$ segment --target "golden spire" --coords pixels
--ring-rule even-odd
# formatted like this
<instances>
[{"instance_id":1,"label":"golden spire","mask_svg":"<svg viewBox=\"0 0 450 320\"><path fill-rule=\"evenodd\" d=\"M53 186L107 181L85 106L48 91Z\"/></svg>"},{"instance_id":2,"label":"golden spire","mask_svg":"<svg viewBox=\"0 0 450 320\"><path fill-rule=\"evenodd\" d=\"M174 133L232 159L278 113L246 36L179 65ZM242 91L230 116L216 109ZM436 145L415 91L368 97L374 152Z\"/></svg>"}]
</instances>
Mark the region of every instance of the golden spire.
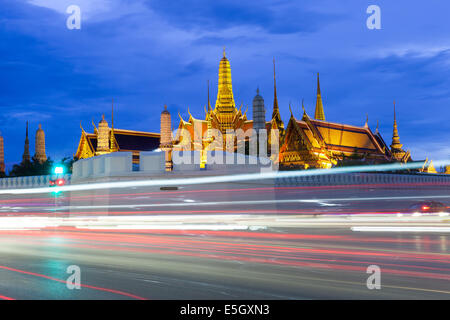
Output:
<instances>
[{"instance_id":1,"label":"golden spire","mask_svg":"<svg viewBox=\"0 0 450 320\"><path fill-rule=\"evenodd\" d=\"M273 112L272 119L275 115L275 113L279 112L279 109L277 97L276 79L275 58L273 58L273 68L274 86L274 99L273 108Z\"/></svg>"},{"instance_id":2,"label":"golden spire","mask_svg":"<svg viewBox=\"0 0 450 320\"><path fill-rule=\"evenodd\" d=\"M320 86L319 73L317 73L317 95L316 104L315 115L315 119L325 121L325 117L324 113L323 104L321 96Z\"/></svg>"},{"instance_id":3,"label":"golden spire","mask_svg":"<svg viewBox=\"0 0 450 320\"><path fill-rule=\"evenodd\" d=\"M94 128L94 133L97 134L98 134L98 131L93 119L92 120L92 124Z\"/></svg>"},{"instance_id":4,"label":"golden spire","mask_svg":"<svg viewBox=\"0 0 450 320\"><path fill-rule=\"evenodd\" d=\"M209 79L207 82L207 108L209 112L211 110L210 95L210 90Z\"/></svg>"},{"instance_id":5,"label":"golden spire","mask_svg":"<svg viewBox=\"0 0 450 320\"><path fill-rule=\"evenodd\" d=\"M112 127L111 127L113 130L114 126L114 107L113 103L114 105L114 101L112 98L112 114L111 112L112 117L111 122L112 120Z\"/></svg>"},{"instance_id":6,"label":"golden spire","mask_svg":"<svg viewBox=\"0 0 450 320\"><path fill-rule=\"evenodd\" d=\"M226 58L226 53L225 46L223 46L223 58Z\"/></svg>"},{"instance_id":7,"label":"golden spire","mask_svg":"<svg viewBox=\"0 0 450 320\"><path fill-rule=\"evenodd\" d=\"M115 152L118 151L118 146L116 142L114 131L114 104L113 106L114 101L112 98L112 109L111 118L112 116L111 122L110 141L110 150L111 152Z\"/></svg>"},{"instance_id":8,"label":"golden spire","mask_svg":"<svg viewBox=\"0 0 450 320\"><path fill-rule=\"evenodd\" d=\"M281 116L279 110L278 102L277 97L276 78L276 73L275 58L273 58L273 66L274 86L274 99L273 108L272 119L274 119L278 127L278 128L282 129L284 128L284 124L282 121Z\"/></svg>"},{"instance_id":9,"label":"golden spire","mask_svg":"<svg viewBox=\"0 0 450 320\"><path fill-rule=\"evenodd\" d=\"M214 111L220 124L220 129L223 133L228 129L233 129L232 121L237 111L235 107L235 103L233 95L231 72L230 61L226 58L224 50L224 55L219 64L218 86L218 90L216 103Z\"/></svg>"},{"instance_id":10,"label":"golden spire","mask_svg":"<svg viewBox=\"0 0 450 320\"><path fill-rule=\"evenodd\" d=\"M402 146L403 146L400 142L396 118L396 112L395 99L394 102L394 119L393 132L393 136L392 140L391 149L401 150Z\"/></svg>"},{"instance_id":11,"label":"golden spire","mask_svg":"<svg viewBox=\"0 0 450 320\"><path fill-rule=\"evenodd\" d=\"M23 157L22 162L30 162L29 144L28 131L28 120L26 123L26 135L24 149Z\"/></svg>"}]
</instances>

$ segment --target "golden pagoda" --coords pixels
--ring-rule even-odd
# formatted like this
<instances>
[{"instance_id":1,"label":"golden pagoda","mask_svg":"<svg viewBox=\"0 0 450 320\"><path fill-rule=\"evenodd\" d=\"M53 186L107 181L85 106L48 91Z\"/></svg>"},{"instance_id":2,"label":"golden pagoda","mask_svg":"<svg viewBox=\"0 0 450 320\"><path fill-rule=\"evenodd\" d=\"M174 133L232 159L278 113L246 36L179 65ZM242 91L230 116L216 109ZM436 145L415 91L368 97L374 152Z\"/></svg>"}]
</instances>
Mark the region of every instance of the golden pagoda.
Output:
<instances>
[{"instance_id":1,"label":"golden pagoda","mask_svg":"<svg viewBox=\"0 0 450 320\"><path fill-rule=\"evenodd\" d=\"M394 103L394 116L393 133L392 142L390 148L391 146L391 153L393 158L397 161L407 163L405 162L411 161L410 151L409 150L405 152L402 148L403 146L404 145L400 143L400 140L396 118L396 111L395 100Z\"/></svg>"},{"instance_id":2,"label":"golden pagoda","mask_svg":"<svg viewBox=\"0 0 450 320\"><path fill-rule=\"evenodd\" d=\"M253 120L248 120L246 115L247 111L242 112L242 104L238 109L235 104L232 82L230 62L227 58L224 49L223 56L219 63L218 82L217 97L214 110L211 108L208 83L208 99L205 109L205 120L195 119L188 109L189 118L186 122L179 113L180 121L176 136L174 140L173 150L200 150L202 153L202 163L206 162L206 151L211 150L226 150L234 152L244 143L248 143L250 136L238 137L233 136L239 129L246 135L253 127ZM268 131L269 138L271 129L281 129L284 133L284 125L280 116L276 94L276 83L274 89L274 108L271 121L265 122L265 126Z\"/></svg>"}]
</instances>

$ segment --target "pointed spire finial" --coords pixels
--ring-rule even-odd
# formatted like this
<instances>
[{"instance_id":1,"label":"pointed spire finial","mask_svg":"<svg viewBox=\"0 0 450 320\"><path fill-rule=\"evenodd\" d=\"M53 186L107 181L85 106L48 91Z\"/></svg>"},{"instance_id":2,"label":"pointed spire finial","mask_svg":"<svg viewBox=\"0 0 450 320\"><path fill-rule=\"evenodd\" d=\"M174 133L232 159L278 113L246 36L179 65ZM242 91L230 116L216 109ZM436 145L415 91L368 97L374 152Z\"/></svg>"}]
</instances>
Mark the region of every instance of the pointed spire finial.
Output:
<instances>
[{"instance_id":1,"label":"pointed spire finial","mask_svg":"<svg viewBox=\"0 0 450 320\"><path fill-rule=\"evenodd\" d=\"M114 100L112 97L112 107L111 118L112 116L111 121L111 126L113 129L114 125Z\"/></svg>"},{"instance_id":2,"label":"pointed spire finial","mask_svg":"<svg viewBox=\"0 0 450 320\"><path fill-rule=\"evenodd\" d=\"M320 94L321 94L320 87L320 79L319 72L317 72L317 93Z\"/></svg>"},{"instance_id":3,"label":"pointed spire finial","mask_svg":"<svg viewBox=\"0 0 450 320\"><path fill-rule=\"evenodd\" d=\"M394 99L393 103L394 109L394 122L396 122L396 103Z\"/></svg>"},{"instance_id":4,"label":"pointed spire finial","mask_svg":"<svg viewBox=\"0 0 450 320\"><path fill-rule=\"evenodd\" d=\"M28 120L26 123L26 138L28 138Z\"/></svg>"},{"instance_id":5,"label":"pointed spire finial","mask_svg":"<svg viewBox=\"0 0 450 320\"><path fill-rule=\"evenodd\" d=\"M210 95L210 82L208 78L207 83L207 108L209 112L211 110Z\"/></svg>"},{"instance_id":6,"label":"pointed spire finial","mask_svg":"<svg viewBox=\"0 0 450 320\"><path fill-rule=\"evenodd\" d=\"M226 53L225 46L223 46L223 57L226 58Z\"/></svg>"},{"instance_id":7,"label":"pointed spire finial","mask_svg":"<svg viewBox=\"0 0 450 320\"><path fill-rule=\"evenodd\" d=\"M276 69L275 62L275 58L273 58L273 70L274 80L276 83Z\"/></svg>"},{"instance_id":8,"label":"pointed spire finial","mask_svg":"<svg viewBox=\"0 0 450 320\"><path fill-rule=\"evenodd\" d=\"M314 118L318 120L320 120L325 121L325 117L324 112L322 99L321 94L320 86L319 71L317 74L317 91L316 106Z\"/></svg>"},{"instance_id":9,"label":"pointed spire finial","mask_svg":"<svg viewBox=\"0 0 450 320\"><path fill-rule=\"evenodd\" d=\"M276 79L275 59L276 58L273 58L273 67L274 85L274 100L273 111L272 118L279 112L278 109L279 109L278 104L277 96Z\"/></svg>"}]
</instances>

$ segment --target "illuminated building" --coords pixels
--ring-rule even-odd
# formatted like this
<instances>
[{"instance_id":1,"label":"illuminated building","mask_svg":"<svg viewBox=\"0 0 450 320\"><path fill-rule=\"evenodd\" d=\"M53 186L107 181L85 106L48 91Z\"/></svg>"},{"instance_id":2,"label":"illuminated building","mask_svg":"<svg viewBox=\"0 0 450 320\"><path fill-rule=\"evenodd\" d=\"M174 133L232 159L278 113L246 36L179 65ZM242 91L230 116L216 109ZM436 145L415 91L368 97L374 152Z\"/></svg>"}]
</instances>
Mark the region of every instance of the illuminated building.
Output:
<instances>
[{"instance_id":1,"label":"illuminated building","mask_svg":"<svg viewBox=\"0 0 450 320\"><path fill-rule=\"evenodd\" d=\"M159 148L160 142L160 133L145 132L132 130L116 129L114 126L113 111L112 114L111 129L103 114L97 129L93 122L94 133L87 133L80 124L81 130L81 135L77 150L74 156L78 159L82 159L104 154L115 152L132 152L133 156L133 163L139 163L139 154L143 151L153 151Z\"/></svg>"},{"instance_id":2,"label":"illuminated building","mask_svg":"<svg viewBox=\"0 0 450 320\"><path fill-rule=\"evenodd\" d=\"M295 118L291 111L291 115L286 132L284 143L280 149L279 162L286 167L313 168L330 168L335 165L340 161L346 159L358 159L367 162L377 163L378 162L385 162L390 160L389 148L387 147L377 129L376 134L372 133L367 123L362 127L325 121L325 116L320 88L319 74L317 80L317 93L315 115L315 119L310 118L303 106L303 116L301 120Z\"/></svg>"},{"instance_id":3,"label":"illuminated building","mask_svg":"<svg viewBox=\"0 0 450 320\"><path fill-rule=\"evenodd\" d=\"M422 168L419 169L420 172L429 173L437 173L437 171L434 166L432 160L428 160L428 158L426 158L422 167Z\"/></svg>"},{"instance_id":4,"label":"illuminated building","mask_svg":"<svg viewBox=\"0 0 450 320\"><path fill-rule=\"evenodd\" d=\"M445 167L445 174L450 174L450 165L449 165Z\"/></svg>"},{"instance_id":5,"label":"illuminated building","mask_svg":"<svg viewBox=\"0 0 450 320\"><path fill-rule=\"evenodd\" d=\"M24 147L24 152L22 158L22 163L29 162L30 162L30 155L29 146L28 129L28 122L27 120L26 127L26 135Z\"/></svg>"},{"instance_id":6,"label":"illuminated building","mask_svg":"<svg viewBox=\"0 0 450 320\"><path fill-rule=\"evenodd\" d=\"M47 159L45 147L45 134L40 124L39 123L39 127L36 132L35 143L35 153L34 157L38 162L42 163L46 161Z\"/></svg>"},{"instance_id":7,"label":"illuminated building","mask_svg":"<svg viewBox=\"0 0 450 320\"><path fill-rule=\"evenodd\" d=\"M194 118L188 108L189 118L186 122L179 114L180 121L175 139L174 140L173 150L198 150L202 152L201 161L201 167L206 161L206 151L213 150L224 150L235 152L239 150L243 150L242 146L249 141L253 134L257 134L251 129L267 129L267 136L270 140L271 135L270 130L275 129L280 129L280 139L284 134L284 125L280 116L276 94L276 83L274 83L274 108L271 121L267 122L265 120L264 102L258 91L255 103L257 109L253 111L257 117L252 120L248 120L246 115L247 111L242 112L242 104L239 108L236 108L232 86L231 70L229 61L226 57L225 50L219 64L217 97L214 110L211 106L209 95L209 85L207 103L205 107L205 119L202 120ZM274 63L274 81L275 79L275 61ZM239 132L243 133L241 136Z\"/></svg>"}]
</instances>

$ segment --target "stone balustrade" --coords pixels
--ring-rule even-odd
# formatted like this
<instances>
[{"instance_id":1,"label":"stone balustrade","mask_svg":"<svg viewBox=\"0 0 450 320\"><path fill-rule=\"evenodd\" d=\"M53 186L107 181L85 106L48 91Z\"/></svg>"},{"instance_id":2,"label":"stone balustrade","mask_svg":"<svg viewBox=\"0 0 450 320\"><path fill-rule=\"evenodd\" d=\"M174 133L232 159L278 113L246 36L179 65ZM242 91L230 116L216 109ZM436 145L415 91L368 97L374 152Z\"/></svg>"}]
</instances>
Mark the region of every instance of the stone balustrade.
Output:
<instances>
[{"instance_id":1,"label":"stone balustrade","mask_svg":"<svg viewBox=\"0 0 450 320\"><path fill-rule=\"evenodd\" d=\"M16 177L0 178L0 189L6 189L27 188L44 187L48 187L50 183L50 180L56 179L57 177L53 175L43 175L39 176L30 176ZM71 174L67 174L62 177L66 180L66 184L70 184L71 180Z\"/></svg>"}]
</instances>

